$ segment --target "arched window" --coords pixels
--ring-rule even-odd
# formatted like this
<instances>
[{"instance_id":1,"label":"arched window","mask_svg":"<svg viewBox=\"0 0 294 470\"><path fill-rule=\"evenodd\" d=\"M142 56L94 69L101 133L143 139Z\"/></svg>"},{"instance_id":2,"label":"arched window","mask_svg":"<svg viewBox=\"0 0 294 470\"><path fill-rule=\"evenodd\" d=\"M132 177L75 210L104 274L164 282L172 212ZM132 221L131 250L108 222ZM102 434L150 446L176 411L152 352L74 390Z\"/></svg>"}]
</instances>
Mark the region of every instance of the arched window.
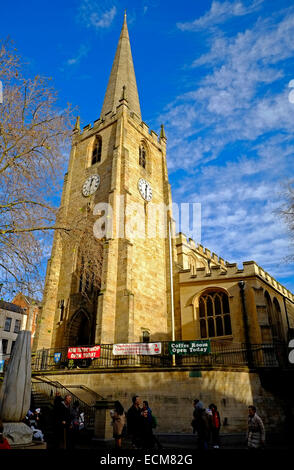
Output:
<instances>
[{"instance_id":1,"label":"arched window","mask_svg":"<svg viewBox=\"0 0 294 470\"><path fill-rule=\"evenodd\" d=\"M207 338L220 336L231 335L232 333L229 306L229 302L227 294L221 291L204 293L199 300L199 312L200 332L201 338Z\"/></svg>"},{"instance_id":2,"label":"arched window","mask_svg":"<svg viewBox=\"0 0 294 470\"><path fill-rule=\"evenodd\" d=\"M97 137L96 137L93 145L92 154L92 165L96 163L101 161L102 142L102 138L99 136Z\"/></svg>"},{"instance_id":3,"label":"arched window","mask_svg":"<svg viewBox=\"0 0 294 470\"><path fill-rule=\"evenodd\" d=\"M146 150L143 144L141 144L139 148L139 165L143 167L145 170L146 166Z\"/></svg>"},{"instance_id":4,"label":"arched window","mask_svg":"<svg viewBox=\"0 0 294 470\"><path fill-rule=\"evenodd\" d=\"M273 340L276 341L282 341L285 339L284 338L281 321L281 311L280 306L278 301L275 297L273 300L273 315L272 328L272 332Z\"/></svg>"}]
</instances>

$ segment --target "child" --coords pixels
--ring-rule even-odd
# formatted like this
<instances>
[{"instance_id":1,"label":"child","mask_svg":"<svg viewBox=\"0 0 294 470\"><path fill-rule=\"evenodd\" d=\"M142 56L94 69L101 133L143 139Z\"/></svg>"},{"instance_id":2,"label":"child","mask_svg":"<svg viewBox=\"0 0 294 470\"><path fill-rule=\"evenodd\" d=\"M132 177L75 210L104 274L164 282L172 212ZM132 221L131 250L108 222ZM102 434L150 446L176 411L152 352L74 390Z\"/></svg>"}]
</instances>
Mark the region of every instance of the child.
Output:
<instances>
[{"instance_id":1,"label":"child","mask_svg":"<svg viewBox=\"0 0 294 470\"><path fill-rule=\"evenodd\" d=\"M3 425L1 421L0 422L0 450L3 449L11 449L10 445L8 441L3 435Z\"/></svg>"}]
</instances>

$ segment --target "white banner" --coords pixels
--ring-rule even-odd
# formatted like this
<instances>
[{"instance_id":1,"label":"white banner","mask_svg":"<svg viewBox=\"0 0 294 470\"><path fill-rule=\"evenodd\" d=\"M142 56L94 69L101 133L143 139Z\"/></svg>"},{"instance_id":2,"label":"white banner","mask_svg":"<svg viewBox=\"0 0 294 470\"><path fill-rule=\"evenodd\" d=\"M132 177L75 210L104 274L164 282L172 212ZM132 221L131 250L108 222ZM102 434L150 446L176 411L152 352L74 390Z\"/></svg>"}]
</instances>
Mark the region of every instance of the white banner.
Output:
<instances>
[{"instance_id":1,"label":"white banner","mask_svg":"<svg viewBox=\"0 0 294 470\"><path fill-rule=\"evenodd\" d=\"M128 344L114 344L113 347L113 355L156 355L161 354L161 343L130 343Z\"/></svg>"}]
</instances>

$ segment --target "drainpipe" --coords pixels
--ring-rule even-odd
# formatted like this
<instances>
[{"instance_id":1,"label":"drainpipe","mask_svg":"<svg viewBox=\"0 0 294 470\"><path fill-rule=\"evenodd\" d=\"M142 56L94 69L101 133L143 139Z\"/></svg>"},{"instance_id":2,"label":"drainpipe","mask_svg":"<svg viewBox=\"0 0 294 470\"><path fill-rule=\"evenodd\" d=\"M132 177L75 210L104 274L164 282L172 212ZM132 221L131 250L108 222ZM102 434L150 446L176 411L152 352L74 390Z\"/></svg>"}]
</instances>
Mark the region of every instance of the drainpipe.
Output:
<instances>
[{"instance_id":1,"label":"drainpipe","mask_svg":"<svg viewBox=\"0 0 294 470\"><path fill-rule=\"evenodd\" d=\"M248 365L249 369L253 367L253 362L251 346L249 334L249 328L247 312L246 308L245 295L245 281L240 281L238 284L240 291L240 293L242 305L243 321L245 334L245 341L246 353Z\"/></svg>"},{"instance_id":2,"label":"drainpipe","mask_svg":"<svg viewBox=\"0 0 294 470\"><path fill-rule=\"evenodd\" d=\"M174 307L174 298L173 277L173 265L172 250L171 229L171 222L169 219L169 247L170 267L170 280L171 300L171 319L172 339L173 343L175 340L175 328ZM176 355L172 355L172 365L174 366L176 365L175 356Z\"/></svg>"}]
</instances>

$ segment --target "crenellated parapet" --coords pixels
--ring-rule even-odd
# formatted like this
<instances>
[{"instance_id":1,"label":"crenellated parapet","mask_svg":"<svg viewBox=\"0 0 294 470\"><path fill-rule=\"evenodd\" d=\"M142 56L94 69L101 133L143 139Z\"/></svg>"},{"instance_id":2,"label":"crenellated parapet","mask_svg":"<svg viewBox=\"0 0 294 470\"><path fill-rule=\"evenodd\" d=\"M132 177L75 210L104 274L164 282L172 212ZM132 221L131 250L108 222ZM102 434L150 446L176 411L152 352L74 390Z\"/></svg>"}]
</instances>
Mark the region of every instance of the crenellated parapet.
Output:
<instances>
[{"instance_id":1,"label":"crenellated parapet","mask_svg":"<svg viewBox=\"0 0 294 470\"><path fill-rule=\"evenodd\" d=\"M226 263L223 258L219 257L217 254L213 253L207 248L200 244L196 244L194 240L190 238L189 239L181 232L177 234L176 240L176 244L178 256L178 262L184 269L188 268L189 257L195 257L195 260L202 264L198 269L204 270L202 269L205 267L204 271L209 271L213 267L218 267L222 270L226 269Z\"/></svg>"},{"instance_id":2,"label":"crenellated parapet","mask_svg":"<svg viewBox=\"0 0 294 470\"><path fill-rule=\"evenodd\" d=\"M150 129L146 123L140 119L138 115L132 111L129 110L127 106L124 107L127 113L128 120L142 135L142 139L146 139L150 143L154 144L158 148L159 148L165 152L166 148L166 144L167 140L165 134L161 130L160 137L154 130ZM75 134L75 141L82 141L87 139L102 131L110 125L114 123L122 114L122 105L117 107L117 112L110 112L103 117L98 119L94 121L93 125L90 123L83 127L81 131Z\"/></svg>"},{"instance_id":3,"label":"crenellated parapet","mask_svg":"<svg viewBox=\"0 0 294 470\"><path fill-rule=\"evenodd\" d=\"M233 279L240 280L251 277L255 277L260 278L294 303L294 295L286 288L282 285L254 261L246 261L242 263L243 267L239 268L237 263L233 263L225 262L224 259L211 252L209 249L205 248L200 244L196 245L192 239L187 240L185 234L179 233L176 239L176 244L178 256L178 261L182 268L180 272L180 284L198 281L211 280L218 280ZM202 257L207 262L206 266L196 267L196 269L192 269L187 260L191 253Z\"/></svg>"}]
</instances>

